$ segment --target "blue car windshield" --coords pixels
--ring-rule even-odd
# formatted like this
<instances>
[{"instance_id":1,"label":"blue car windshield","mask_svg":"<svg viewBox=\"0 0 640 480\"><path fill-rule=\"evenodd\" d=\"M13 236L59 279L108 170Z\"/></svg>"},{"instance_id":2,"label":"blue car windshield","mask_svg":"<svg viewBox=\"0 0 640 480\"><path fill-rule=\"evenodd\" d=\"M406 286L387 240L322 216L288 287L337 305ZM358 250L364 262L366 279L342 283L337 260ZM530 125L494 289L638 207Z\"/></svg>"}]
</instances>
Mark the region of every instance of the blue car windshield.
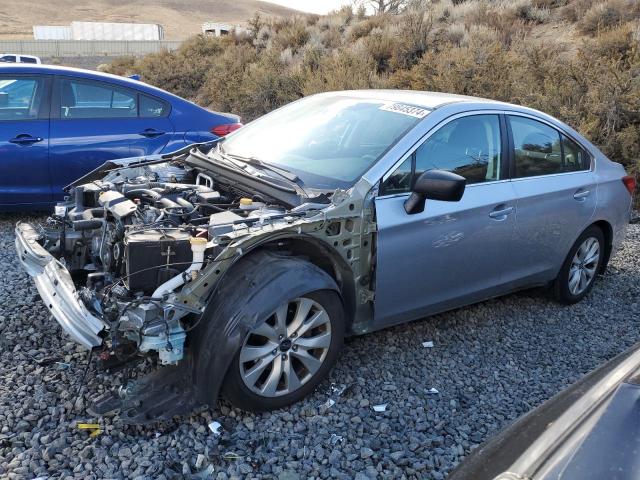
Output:
<instances>
[{"instance_id":1,"label":"blue car windshield","mask_svg":"<svg viewBox=\"0 0 640 480\"><path fill-rule=\"evenodd\" d=\"M333 96L317 95L295 102L260 118L233 133L220 144L221 152L232 157L255 159L292 171L309 187L320 189L348 188L409 130L413 127L428 113L426 109L374 99L369 99L338 95Z\"/></svg>"}]
</instances>

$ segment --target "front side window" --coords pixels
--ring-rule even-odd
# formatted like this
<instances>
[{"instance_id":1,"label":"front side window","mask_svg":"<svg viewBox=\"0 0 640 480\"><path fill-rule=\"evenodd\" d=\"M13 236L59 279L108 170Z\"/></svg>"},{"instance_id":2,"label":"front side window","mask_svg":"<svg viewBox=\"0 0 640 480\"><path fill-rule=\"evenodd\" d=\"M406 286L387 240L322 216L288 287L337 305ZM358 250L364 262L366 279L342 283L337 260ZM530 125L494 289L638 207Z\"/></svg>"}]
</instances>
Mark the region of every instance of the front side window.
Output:
<instances>
[{"instance_id":1,"label":"front side window","mask_svg":"<svg viewBox=\"0 0 640 480\"><path fill-rule=\"evenodd\" d=\"M482 183L501 179L502 148L499 115L484 114L462 117L445 124L433 134L395 171L382 184L382 194L402 193L410 191L414 181L424 171L436 169L451 171L464 177L468 184ZM409 165L413 169L407 176Z\"/></svg>"},{"instance_id":2,"label":"front side window","mask_svg":"<svg viewBox=\"0 0 640 480\"><path fill-rule=\"evenodd\" d=\"M81 118L85 119L94 118L128 118L137 116L137 93L99 82L85 81L79 81L63 78L60 82L60 118Z\"/></svg>"},{"instance_id":3,"label":"front side window","mask_svg":"<svg viewBox=\"0 0 640 480\"><path fill-rule=\"evenodd\" d=\"M514 178L520 178L560 173L564 171L563 166L560 133L553 128L543 123L524 117L510 116L509 120L512 133L515 152L515 173Z\"/></svg>"},{"instance_id":4,"label":"front side window","mask_svg":"<svg viewBox=\"0 0 640 480\"><path fill-rule=\"evenodd\" d=\"M21 61L22 63L26 63L37 64L37 60L35 58L31 57L23 57L25 56L21 57Z\"/></svg>"},{"instance_id":5,"label":"front side window","mask_svg":"<svg viewBox=\"0 0 640 480\"><path fill-rule=\"evenodd\" d=\"M31 77L10 77L4 76L0 78L0 121L34 119L38 118L44 92L44 79Z\"/></svg>"}]
</instances>

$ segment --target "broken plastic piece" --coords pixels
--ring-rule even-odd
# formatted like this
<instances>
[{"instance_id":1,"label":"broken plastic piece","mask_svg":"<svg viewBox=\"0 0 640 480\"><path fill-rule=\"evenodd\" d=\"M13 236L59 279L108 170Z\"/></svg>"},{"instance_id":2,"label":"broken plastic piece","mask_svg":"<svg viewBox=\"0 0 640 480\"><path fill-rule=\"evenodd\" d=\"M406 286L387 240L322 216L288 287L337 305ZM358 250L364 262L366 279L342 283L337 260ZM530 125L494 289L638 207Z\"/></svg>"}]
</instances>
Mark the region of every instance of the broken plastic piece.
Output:
<instances>
[{"instance_id":1,"label":"broken plastic piece","mask_svg":"<svg viewBox=\"0 0 640 480\"><path fill-rule=\"evenodd\" d=\"M434 342L432 341L424 341L426 342L422 342L423 347L428 348L433 348L434 346Z\"/></svg>"},{"instance_id":2,"label":"broken plastic piece","mask_svg":"<svg viewBox=\"0 0 640 480\"><path fill-rule=\"evenodd\" d=\"M388 403L383 403L385 404L381 404L372 406L373 410L376 412L385 412L387 408Z\"/></svg>"},{"instance_id":3,"label":"broken plastic piece","mask_svg":"<svg viewBox=\"0 0 640 480\"><path fill-rule=\"evenodd\" d=\"M222 424L216 421L213 421L208 424L209 429L213 432L214 435L218 436L222 434Z\"/></svg>"},{"instance_id":4,"label":"broken plastic piece","mask_svg":"<svg viewBox=\"0 0 640 480\"><path fill-rule=\"evenodd\" d=\"M334 433L332 433L330 438L330 442L333 446L334 445L338 443L342 443L343 439L343 437Z\"/></svg>"},{"instance_id":5,"label":"broken plastic piece","mask_svg":"<svg viewBox=\"0 0 640 480\"><path fill-rule=\"evenodd\" d=\"M71 368L71 364L70 363L60 362L55 362L55 363L60 370L66 370Z\"/></svg>"},{"instance_id":6,"label":"broken plastic piece","mask_svg":"<svg viewBox=\"0 0 640 480\"><path fill-rule=\"evenodd\" d=\"M338 384L332 383L330 387L330 394L333 395L340 397L341 396L349 389L350 385L344 384Z\"/></svg>"},{"instance_id":7,"label":"broken plastic piece","mask_svg":"<svg viewBox=\"0 0 640 480\"><path fill-rule=\"evenodd\" d=\"M439 392L435 387L434 389L433 387L426 391L427 394L433 394L431 395L439 394Z\"/></svg>"},{"instance_id":8,"label":"broken plastic piece","mask_svg":"<svg viewBox=\"0 0 640 480\"><path fill-rule=\"evenodd\" d=\"M77 423L77 428L81 430L88 430L90 431L90 435L91 437L95 437L101 434L101 428L99 424L79 423L78 425Z\"/></svg>"},{"instance_id":9,"label":"broken plastic piece","mask_svg":"<svg viewBox=\"0 0 640 480\"><path fill-rule=\"evenodd\" d=\"M333 399L329 398L326 402L320 405L320 407L332 408L331 407L336 403Z\"/></svg>"}]
</instances>

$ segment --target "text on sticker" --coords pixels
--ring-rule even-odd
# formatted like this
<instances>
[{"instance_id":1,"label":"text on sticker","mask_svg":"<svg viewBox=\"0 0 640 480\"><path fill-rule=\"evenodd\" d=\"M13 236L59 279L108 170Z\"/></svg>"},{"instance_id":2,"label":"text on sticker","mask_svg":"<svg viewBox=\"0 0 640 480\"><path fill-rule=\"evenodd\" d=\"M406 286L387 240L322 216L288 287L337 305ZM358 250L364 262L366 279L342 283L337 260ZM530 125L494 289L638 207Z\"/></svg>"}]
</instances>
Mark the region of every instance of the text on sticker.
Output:
<instances>
[{"instance_id":1,"label":"text on sticker","mask_svg":"<svg viewBox=\"0 0 640 480\"><path fill-rule=\"evenodd\" d=\"M429 110L422 108L410 105L398 103L394 103L392 104L388 104L380 107L380 111L381 110L398 113L410 116L417 118L424 118L429 112Z\"/></svg>"}]
</instances>

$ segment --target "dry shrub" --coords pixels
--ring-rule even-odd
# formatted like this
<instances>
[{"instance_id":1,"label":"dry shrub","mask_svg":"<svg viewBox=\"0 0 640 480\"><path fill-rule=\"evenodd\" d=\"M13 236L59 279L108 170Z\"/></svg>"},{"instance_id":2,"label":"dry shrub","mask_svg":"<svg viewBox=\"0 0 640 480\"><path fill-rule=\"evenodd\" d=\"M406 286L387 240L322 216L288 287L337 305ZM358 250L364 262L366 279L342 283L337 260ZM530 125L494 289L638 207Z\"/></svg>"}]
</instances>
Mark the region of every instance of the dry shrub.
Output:
<instances>
[{"instance_id":1,"label":"dry shrub","mask_svg":"<svg viewBox=\"0 0 640 480\"><path fill-rule=\"evenodd\" d=\"M363 52L355 53L345 50L340 50L329 56L323 57L318 68L314 71L307 71L303 91L305 95L326 91L372 88L380 86L380 81L376 74L376 64L375 60Z\"/></svg>"},{"instance_id":2,"label":"dry shrub","mask_svg":"<svg viewBox=\"0 0 640 480\"><path fill-rule=\"evenodd\" d=\"M640 2L637 0L609 0L593 4L586 12L578 22L578 28L583 34L594 35L599 32L605 30L618 26L625 22L631 21L640 17Z\"/></svg>"}]
</instances>

